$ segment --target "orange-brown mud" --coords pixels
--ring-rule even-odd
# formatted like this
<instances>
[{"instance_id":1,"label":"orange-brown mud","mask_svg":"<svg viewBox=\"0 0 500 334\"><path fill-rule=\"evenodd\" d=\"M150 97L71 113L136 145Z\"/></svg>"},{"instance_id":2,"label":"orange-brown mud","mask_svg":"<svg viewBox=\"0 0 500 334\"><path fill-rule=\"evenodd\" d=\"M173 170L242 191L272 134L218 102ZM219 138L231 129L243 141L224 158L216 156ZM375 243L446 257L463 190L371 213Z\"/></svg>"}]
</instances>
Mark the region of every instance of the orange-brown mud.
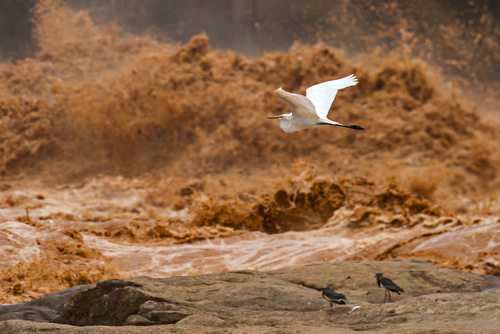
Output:
<instances>
[{"instance_id":1,"label":"orange-brown mud","mask_svg":"<svg viewBox=\"0 0 500 334\"><path fill-rule=\"evenodd\" d=\"M328 44L296 44L287 52L268 53L256 58L211 48L206 35L195 36L185 45L166 44L148 36L129 36L115 26L97 26L86 11L74 11L58 1L40 1L34 13L39 50L34 57L0 65L0 216L0 302L16 302L65 287L111 277L145 274L158 276L239 269L272 269L292 264L352 259L418 258L461 269L498 275L500 271L500 124L493 112L486 118L476 104L453 89L426 63L408 56L384 55L350 58ZM341 92L334 105L335 119L365 125L365 132L325 128L312 129L285 135L266 115L285 112L288 108L272 94L277 86L303 93L308 85L353 73L357 75L361 84Z\"/></svg>"}]
</instances>

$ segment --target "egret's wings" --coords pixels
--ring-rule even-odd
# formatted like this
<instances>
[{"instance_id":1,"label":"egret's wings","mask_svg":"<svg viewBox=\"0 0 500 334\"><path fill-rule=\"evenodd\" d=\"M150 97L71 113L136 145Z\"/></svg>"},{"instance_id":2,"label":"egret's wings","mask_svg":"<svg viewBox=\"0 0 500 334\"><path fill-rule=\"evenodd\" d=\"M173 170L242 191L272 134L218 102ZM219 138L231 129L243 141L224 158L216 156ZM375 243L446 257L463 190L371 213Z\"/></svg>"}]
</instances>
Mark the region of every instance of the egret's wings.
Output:
<instances>
[{"instance_id":1,"label":"egret's wings","mask_svg":"<svg viewBox=\"0 0 500 334\"><path fill-rule=\"evenodd\" d=\"M292 113L297 117L308 118L306 119L314 118L318 118L314 110L315 108L312 102L306 97L302 95L288 92L280 88L276 92L278 96L291 105L293 109Z\"/></svg>"},{"instance_id":2,"label":"egret's wings","mask_svg":"<svg viewBox=\"0 0 500 334\"><path fill-rule=\"evenodd\" d=\"M336 96L338 90L346 88L352 86L356 85L358 81L355 75L352 74L348 76L337 80L333 80L317 84L310 87L306 89L306 94L307 98L311 101L314 106L316 110L317 115L321 118L326 118L328 114L330 108Z\"/></svg>"}]
</instances>

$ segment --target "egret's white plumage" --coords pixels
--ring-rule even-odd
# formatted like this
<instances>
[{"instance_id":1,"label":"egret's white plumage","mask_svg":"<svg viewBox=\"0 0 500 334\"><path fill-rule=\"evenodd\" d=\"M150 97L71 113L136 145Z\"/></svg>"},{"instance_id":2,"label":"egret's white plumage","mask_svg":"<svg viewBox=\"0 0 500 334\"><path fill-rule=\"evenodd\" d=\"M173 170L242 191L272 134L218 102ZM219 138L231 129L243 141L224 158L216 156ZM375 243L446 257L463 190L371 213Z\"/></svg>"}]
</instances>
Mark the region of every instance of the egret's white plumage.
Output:
<instances>
[{"instance_id":1,"label":"egret's white plumage","mask_svg":"<svg viewBox=\"0 0 500 334\"><path fill-rule=\"evenodd\" d=\"M363 130L362 126L356 125L343 124L331 120L327 117L331 106L336 96L338 90L353 86L358 83L357 78L352 74L348 76L337 80L332 80L314 85L306 89L306 96L288 92L280 88L275 91L278 96L290 104L294 108L291 113L274 116L268 118L280 119L280 126L284 132L294 132L313 125L330 125L344 127L359 130Z\"/></svg>"}]
</instances>

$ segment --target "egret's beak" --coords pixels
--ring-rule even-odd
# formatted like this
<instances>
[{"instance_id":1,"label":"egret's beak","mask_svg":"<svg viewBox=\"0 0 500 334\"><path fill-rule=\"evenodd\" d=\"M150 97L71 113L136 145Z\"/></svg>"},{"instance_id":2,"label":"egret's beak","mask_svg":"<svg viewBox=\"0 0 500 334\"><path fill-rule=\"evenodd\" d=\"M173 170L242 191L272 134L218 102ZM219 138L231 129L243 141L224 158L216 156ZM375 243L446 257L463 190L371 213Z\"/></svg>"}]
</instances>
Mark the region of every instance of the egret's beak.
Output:
<instances>
[{"instance_id":1,"label":"egret's beak","mask_svg":"<svg viewBox=\"0 0 500 334\"><path fill-rule=\"evenodd\" d=\"M279 115L275 116L269 116L266 118L271 119L282 119L284 115ZM281 95L281 91L282 93L283 91L282 87L280 87L274 91L276 94Z\"/></svg>"}]
</instances>

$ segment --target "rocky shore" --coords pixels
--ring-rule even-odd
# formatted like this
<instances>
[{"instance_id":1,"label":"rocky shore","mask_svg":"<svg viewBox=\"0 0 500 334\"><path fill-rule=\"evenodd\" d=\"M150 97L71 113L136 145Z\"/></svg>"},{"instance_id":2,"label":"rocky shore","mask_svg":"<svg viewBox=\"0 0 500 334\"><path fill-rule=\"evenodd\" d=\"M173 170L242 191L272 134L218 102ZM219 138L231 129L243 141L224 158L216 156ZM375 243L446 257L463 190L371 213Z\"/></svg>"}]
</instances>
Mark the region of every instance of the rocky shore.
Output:
<instances>
[{"instance_id":1,"label":"rocky shore","mask_svg":"<svg viewBox=\"0 0 500 334\"><path fill-rule=\"evenodd\" d=\"M410 261L374 262L347 262L315 264L268 272L242 271L207 275L160 278L137 277L126 280L105 280L93 285L81 285L25 303L0 306L0 330L1 334L46 333L255 333L345 333L364 331L375 333L496 333L500 327L500 278L461 272L437 267L425 262ZM392 303L383 304L384 291L377 287L374 276L375 272L383 272L397 282L406 291L401 296L395 295ZM318 290L330 284L348 297L348 304L331 309Z\"/></svg>"}]
</instances>

